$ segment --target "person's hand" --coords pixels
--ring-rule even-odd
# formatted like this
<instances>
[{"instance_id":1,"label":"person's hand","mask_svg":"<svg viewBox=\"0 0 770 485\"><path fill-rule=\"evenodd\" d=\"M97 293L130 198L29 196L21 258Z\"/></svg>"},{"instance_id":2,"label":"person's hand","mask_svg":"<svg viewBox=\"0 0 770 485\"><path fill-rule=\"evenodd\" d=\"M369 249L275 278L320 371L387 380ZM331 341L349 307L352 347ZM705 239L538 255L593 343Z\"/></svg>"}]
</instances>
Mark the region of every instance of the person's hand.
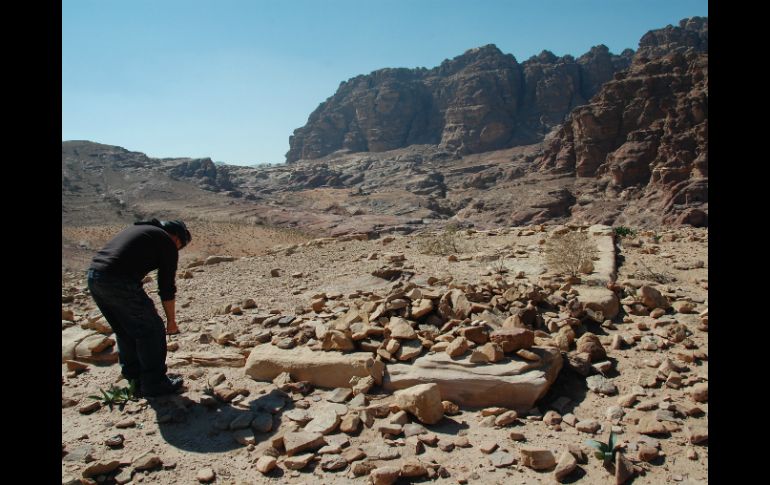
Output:
<instances>
[{"instance_id":1,"label":"person's hand","mask_svg":"<svg viewBox=\"0 0 770 485\"><path fill-rule=\"evenodd\" d=\"M169 335L179 334L179 329L176 323L177 322L168 322L167 327L166 334Z\"/></svg>"}]
</instances>

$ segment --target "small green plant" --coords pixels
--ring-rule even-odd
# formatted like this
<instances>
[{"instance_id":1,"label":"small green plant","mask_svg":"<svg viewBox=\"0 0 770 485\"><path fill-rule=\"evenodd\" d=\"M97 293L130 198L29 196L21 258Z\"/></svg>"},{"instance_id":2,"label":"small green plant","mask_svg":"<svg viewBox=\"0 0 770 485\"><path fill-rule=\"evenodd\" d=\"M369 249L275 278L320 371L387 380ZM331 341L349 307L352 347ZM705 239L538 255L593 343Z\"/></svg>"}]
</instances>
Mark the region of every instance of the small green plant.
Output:
<instances>
[{"instance_id":1,"label":"small green plant","mask_svg":"<svg viewBox=\"0 0 770 485\"><path fill-rule=\"evenodd\" d=\"M614 450L617 445L614 434L611 431L608 443L605 443L590 439L585 441L586 444L596 449L594 453L597 459L601 460L606 464L612 460L614 456Z\"/></svg>"},{"instance_id":2,"label":"small green plant","mask_svg":"<svg viewBox=\"0 0 770 485\"><path fill-rule=\"evenodd\" d=\"M614 230L615 234L620 237L635 236L635 231L632 230L632 229L625 226L618 226L614 228Z\"/></svg>"},{"instance_id":3,"label":"small green plant","mask_svg":"<svg viewBox=\"0 0 770 485\"><path fill-rule=\"evenodd\" d=\"M136 381L133 380L129 381L129 386L125 387L110 386L110 389L106 390L99 389L101 396L93 395L87 397L98 400L104 404L109 406L111 411L113 409L113 405L118 405L121 410L130 401L138 400L135 395L136 387Z\"/></svg>"}]
</instances>

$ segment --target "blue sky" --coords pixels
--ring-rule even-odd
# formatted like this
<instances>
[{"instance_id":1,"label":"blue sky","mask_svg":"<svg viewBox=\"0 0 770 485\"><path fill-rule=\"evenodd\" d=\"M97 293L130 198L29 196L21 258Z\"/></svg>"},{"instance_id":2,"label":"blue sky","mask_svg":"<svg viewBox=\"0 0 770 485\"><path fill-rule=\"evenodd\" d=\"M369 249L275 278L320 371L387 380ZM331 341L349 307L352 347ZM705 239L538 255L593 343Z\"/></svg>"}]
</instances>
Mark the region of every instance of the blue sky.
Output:
<instances>
[{"instance_id":1,"label":"blue sky","mask_svg":"<svg viewBox=\"0 0 770 485\"><path fill-rule=\"evenodd\" d=\"M636 49L642 34L691 16L708 16L707 0L371 0L62 0L62 140L87 140L119 146L155 157L207 157L230 164L283 163L292 131L304 125L313 109L335 92L341 81L385 67L431 68L474 47L492 43L521 62L547 48L557 55L581 55L595 45L604 44L615 54L626 48Z\"/></svg>"}]
</instances>

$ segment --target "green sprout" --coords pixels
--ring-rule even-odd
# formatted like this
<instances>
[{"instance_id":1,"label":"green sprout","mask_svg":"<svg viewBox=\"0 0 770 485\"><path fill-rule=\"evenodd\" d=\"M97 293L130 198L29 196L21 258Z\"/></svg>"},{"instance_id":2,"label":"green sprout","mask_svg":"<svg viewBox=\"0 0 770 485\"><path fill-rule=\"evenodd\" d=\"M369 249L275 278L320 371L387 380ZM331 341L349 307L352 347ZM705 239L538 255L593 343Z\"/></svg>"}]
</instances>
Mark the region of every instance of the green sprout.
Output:
<instances>
[{"instance_id":1,"label":"green sprout","mask_svg":"<svg viewBox=\"0 0 770 485\"><path fill-rule=\"evenodd\" d=\"M603 460L606 463L612 460L615 448L617 444L614 433L611 432L608 442L609 443L605 443L590 439L585 441L586 444L596 449L594 453L597 459Z\"/></svg>"}]
</instances>

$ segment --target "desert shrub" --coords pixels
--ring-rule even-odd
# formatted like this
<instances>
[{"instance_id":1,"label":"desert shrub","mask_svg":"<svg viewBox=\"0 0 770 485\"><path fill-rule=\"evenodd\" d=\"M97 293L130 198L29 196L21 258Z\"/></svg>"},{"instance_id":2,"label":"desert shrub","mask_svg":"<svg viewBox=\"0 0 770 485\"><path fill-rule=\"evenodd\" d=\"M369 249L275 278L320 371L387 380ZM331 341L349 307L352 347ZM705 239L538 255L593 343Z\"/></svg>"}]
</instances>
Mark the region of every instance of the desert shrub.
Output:
<instances>
[{"instance_id":1,"label":"desert shrub","mask_svg":"<svg viewBox=\"0 0 770 485\"><path fill-rule=\"evenodd\" d=\"M591 272L593 266L592 262L598 251L596 244L589 237L586 233L580 232L568 232L568 233L552 236L546 241L545 254L546 263L551 271L568 274L572 276L576 276L582 272Z\"/></svg>"},{"instance_id":2,"label":"desert shrub","mask_svg":"<svg viewBox=\"0 0 770 485\"><path fill-rule=\"evenodd\" d=\"M622 237L631 236L631 237L635 236L635 231L632 230L632 229L625 226L618 226L614 228L614 231L617 236Z\"/></svg>"},{"instance_id":3,"label":"desert shrub","mask_svg":"<svg viewBox=\"0 0 770 485\"><path fill-rule=\"evenodd\" d=\"M453 224L448 224L440 234L424 236L417 241L419 251L424 254L439 255L446 255L461 252L461 244L459 236L459 230L457 226Z\"/></svg>"}]
</instances>

